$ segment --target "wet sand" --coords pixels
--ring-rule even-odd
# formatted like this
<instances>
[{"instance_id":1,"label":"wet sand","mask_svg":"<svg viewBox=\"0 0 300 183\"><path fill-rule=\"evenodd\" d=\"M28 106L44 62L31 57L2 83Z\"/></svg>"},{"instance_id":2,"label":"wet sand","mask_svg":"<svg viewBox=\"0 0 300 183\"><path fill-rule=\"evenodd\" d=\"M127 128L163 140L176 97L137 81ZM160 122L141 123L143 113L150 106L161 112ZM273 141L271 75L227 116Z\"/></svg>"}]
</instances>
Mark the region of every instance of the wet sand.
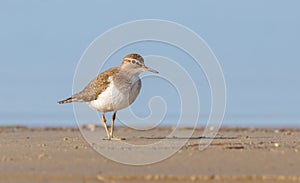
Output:
<instances>
[{"instance_id":1,"label":"wet sand","mask_svg":"<svg viewBox=\"0 0 300 183\"><path fill-rule=\"evenodd\" d=\"M0 182L70 182L74 183L81 182L201 182L300 182L300 129L256 129L222 128L209 147L203 151L198 150L200 140L203 129L197 129L192 137L176 154L165 160L154 164L142 166L129 166L114 162L97 153L83 138L78 129L66 128L36 128L14 127L0 127ZM126 137L125 143L147 144L159 141L173 129L169 128L159 128L148 131L137 131L119 126L115 131L118 136ZM168 139L173 145L183 139L174 137ZM111 143L108 148L113 148L115 144ZM99 136L99 142L104 141ZM106 139L105 143L109 143Z\"/></svg>"}]
</instances>

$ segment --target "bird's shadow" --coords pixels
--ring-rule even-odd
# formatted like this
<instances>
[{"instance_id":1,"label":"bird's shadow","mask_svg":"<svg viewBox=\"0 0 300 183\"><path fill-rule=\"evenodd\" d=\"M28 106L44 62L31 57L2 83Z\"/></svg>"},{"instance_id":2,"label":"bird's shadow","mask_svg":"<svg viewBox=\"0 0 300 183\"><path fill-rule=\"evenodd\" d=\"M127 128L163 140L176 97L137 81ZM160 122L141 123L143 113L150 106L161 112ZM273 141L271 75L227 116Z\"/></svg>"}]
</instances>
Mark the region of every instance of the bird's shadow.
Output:
<instances>
[{"instance_id":1,"label":"bird's shadow","mask_svg":"<svg viewBox=\"0 0 300 183\"><path fill-rule=\"evenodd\" d=\"M138 137L141 139L151 139L155 140L156 139L160 140L163 139L176 140L180 139L178 140L190 140L205 139L236 139L239 137L231 137L233 136L225 137L207 137L203 136L191 137L177 137L175 136L171 137L162 136L158 137Z\"/></svg>"}]
</instances>

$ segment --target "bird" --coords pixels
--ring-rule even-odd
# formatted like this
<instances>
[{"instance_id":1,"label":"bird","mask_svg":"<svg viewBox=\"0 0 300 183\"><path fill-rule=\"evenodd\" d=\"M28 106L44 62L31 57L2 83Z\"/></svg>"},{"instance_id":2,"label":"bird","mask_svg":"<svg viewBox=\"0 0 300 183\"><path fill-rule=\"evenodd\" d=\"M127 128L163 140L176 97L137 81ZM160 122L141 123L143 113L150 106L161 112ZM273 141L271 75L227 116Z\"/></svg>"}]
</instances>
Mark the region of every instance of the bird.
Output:
<instances>
[{"instance_id":1,"label":"bird","mask_svg":"<svg viewBox=\"0 0 300 183\"><path fill-rule=\"evenodd\" d=\"M116 117L118 111L127 107L133 103L139 94L141 89L142 84L141 80L139 76L142 72L147 71L154 73L160 73L153 69L146 66L144 62L144 58L140 55L136 53L131 53L124 57L121 66L113 67L101 73L88 83L86 87L81 91L64 100L58 101L59 104L64 104L74 102L80 102L85 103L91 108L101 113L101 117L103 125L107 134L107 140L125 140L122 138L114 137L113 130L114 132L114 124ZM110 131L108 130L107 121L104 114L108 112L113 112L111 124Z\"/></svg>"}]
</instances>

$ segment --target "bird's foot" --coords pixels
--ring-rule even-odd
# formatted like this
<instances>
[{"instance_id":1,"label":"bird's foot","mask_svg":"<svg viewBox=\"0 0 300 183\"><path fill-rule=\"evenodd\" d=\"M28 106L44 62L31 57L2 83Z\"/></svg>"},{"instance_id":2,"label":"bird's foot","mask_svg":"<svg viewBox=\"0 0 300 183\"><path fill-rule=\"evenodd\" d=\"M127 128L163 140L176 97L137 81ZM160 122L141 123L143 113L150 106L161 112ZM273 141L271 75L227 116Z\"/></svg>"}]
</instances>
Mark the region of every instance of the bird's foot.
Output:
<instances>
[{"instance_id":1,"label":"bird's foot","mask_svg":"<svg viewBox=\"0 0 300 183\"><path fill-rule=\"evenodd\" d=\"M111 140L119 141L126 140L125 138L121 137L111 137Z\"/></svg>"},{"instance_id":2,"label":"bird's foot","mask_svg":"<svg viewBox=\"0 0 300 183\"><path fill-rule=\"evenodd\" d=\"M104 138L102 139L104 140L111 140L111 137L106 137Z\"/></svg>"},{"instance_id":3,"label":"bird's foot","mask_svg":"<svg viewBox=\"0 0 300 183\"><path fill-rule=\"evenodd\" d=\"M117 137L105 137L107 138L103 138L103 140L107 140L118 141L127 140L125 138Z\"/></svg>"}]
</instances>

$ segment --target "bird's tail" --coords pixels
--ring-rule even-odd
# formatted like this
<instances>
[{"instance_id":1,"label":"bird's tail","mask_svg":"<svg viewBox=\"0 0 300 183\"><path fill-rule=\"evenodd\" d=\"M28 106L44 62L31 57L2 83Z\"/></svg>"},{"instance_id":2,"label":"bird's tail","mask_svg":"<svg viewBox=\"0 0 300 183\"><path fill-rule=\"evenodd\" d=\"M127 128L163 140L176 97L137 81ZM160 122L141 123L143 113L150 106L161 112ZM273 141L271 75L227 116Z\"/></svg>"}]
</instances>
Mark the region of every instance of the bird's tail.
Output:
<instances>
[{"instance_id":1,"label":"bird's tail","mask_svg":"<svg viewBox=\"0 0 300 183\"><path fill-rule=\"evenodd\" d=\"M61 101L58 101L58 104L62 104L69 103L76 101L76 100L77 99L70 97L66 99Z\"/></svg>"}]
</instances>

